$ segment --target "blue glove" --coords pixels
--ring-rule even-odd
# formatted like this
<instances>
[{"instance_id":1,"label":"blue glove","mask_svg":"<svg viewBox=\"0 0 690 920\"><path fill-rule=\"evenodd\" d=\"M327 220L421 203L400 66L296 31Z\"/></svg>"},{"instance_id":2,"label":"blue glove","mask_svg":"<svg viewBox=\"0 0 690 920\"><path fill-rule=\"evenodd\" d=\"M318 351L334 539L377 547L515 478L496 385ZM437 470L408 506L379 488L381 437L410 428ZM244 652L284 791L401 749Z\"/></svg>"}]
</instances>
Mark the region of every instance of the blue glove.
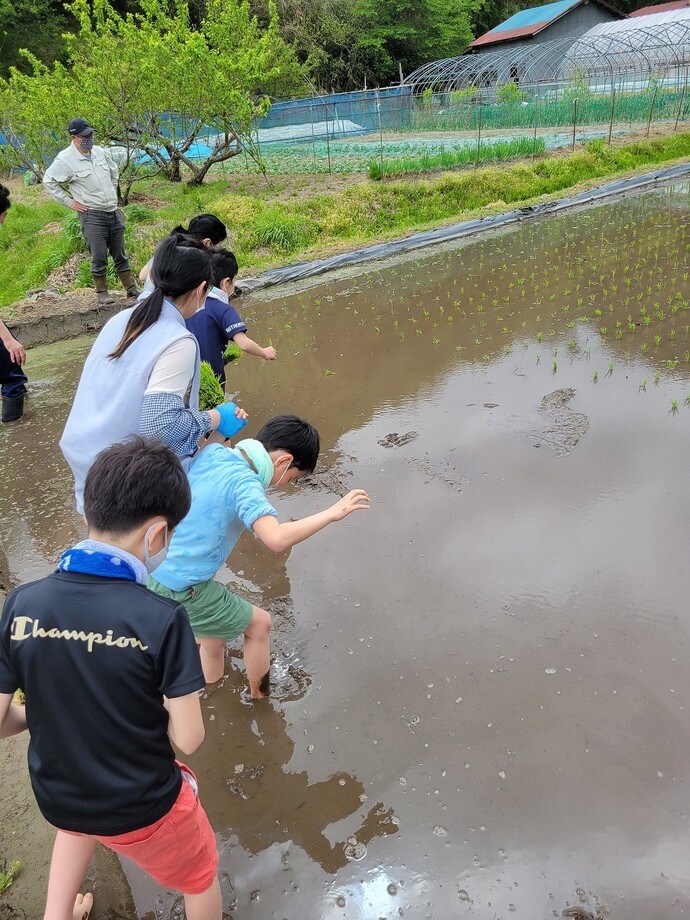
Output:
<instances>
[{"instance_id":1,"label":"blue glove","mask_svg":"<svg viewBox=\"0 0 690 920\"><path fill-rule=\"evenodd\" d=\"M217 429L219 433L228 438L232 437L248 424L248 420L237 418L236 414L237 406L232 402L227 402L215 407L216 411L220 414L221 421Z\"/></svg>"}]
</instances>

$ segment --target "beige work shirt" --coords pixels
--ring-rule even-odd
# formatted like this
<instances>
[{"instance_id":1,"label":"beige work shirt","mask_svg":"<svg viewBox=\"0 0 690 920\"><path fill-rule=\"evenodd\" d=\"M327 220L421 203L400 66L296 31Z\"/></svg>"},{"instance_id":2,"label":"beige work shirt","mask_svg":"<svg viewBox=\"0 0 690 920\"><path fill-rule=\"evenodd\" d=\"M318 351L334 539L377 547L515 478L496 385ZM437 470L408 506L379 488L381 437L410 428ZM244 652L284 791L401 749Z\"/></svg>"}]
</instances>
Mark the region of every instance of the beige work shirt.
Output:
<instances>
[{"instance_id":1,"label":"beige work shirt","mask_svg":"<svg viewBox=\"0 0 690 920\"><path fill-rule=\"evenodd\" d=\"M118 207L117 194L118 168L105 148L94 145L90 158L82 154L71 143L69 147L59 153L44 175L43 184L51 196L59 202L69 207L73 199L91 209L109 212L115 211ZM70 195L61 187L62 183L68 185Z\"/></svg>"}]
</instances>

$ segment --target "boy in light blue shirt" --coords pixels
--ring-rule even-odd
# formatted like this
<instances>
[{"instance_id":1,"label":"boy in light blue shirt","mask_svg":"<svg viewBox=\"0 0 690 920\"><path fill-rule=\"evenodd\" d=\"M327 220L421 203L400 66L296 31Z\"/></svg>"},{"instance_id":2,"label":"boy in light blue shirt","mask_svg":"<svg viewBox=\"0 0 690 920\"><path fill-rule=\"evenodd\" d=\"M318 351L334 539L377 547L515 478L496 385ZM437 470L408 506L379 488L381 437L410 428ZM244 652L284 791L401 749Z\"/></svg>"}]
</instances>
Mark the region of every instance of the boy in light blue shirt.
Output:
<instances>
[{"instance_id":1,"label":"boy in light blue shirt","mask_svg":"<svg viewBox=\"0 0 690 920\"><path fill-rule=\"evenodd\" d=\"M244 658L251 698L267 697L270 692L270 635L272 620L268 612L252 605L213 579L226 560L244 529L253 531L272 552L283 552L354 511L369 509L369 497L364 490L356 489L325 510L300 520L280 523L276 511L265 496L268 486L292 482L314 471L319 451L319 435L314 427L295 416L285 415L270 419L253 439L245 439L232 448L219 444L208 445L193 459L189 472L192 499L191 510L175 531L166 560L153 572L148 584L150 590L184 604L199 645L204 676L208 683L220 680L224 674L225 644L244 633Z\"/></svg>"}]
</instances>

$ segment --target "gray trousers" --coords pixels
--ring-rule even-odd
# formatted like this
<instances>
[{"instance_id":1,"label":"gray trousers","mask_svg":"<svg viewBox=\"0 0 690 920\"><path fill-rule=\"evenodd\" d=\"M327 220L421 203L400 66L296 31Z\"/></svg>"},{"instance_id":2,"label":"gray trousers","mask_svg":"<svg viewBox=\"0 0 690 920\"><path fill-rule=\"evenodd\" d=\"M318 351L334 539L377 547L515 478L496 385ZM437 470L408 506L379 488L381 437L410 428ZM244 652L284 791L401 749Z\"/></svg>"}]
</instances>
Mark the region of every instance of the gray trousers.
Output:
<instances>
[{"instance_id":1,"label":"gray trousers","mask_svg":"<svg viewBox=\"0 0 690 920\"><path fill-rule=\"evenodd\" d=\"M115 269L118 273L131 270L124 246L124 236L125 224L123 212L119 209L112 212L107 212L90 209L85 212L79 212L79 220L84 237L91 255L91 272L94 277L105 276L107 272L107 261L109 252L114 260Z\"/></svg>"}]
</instances>

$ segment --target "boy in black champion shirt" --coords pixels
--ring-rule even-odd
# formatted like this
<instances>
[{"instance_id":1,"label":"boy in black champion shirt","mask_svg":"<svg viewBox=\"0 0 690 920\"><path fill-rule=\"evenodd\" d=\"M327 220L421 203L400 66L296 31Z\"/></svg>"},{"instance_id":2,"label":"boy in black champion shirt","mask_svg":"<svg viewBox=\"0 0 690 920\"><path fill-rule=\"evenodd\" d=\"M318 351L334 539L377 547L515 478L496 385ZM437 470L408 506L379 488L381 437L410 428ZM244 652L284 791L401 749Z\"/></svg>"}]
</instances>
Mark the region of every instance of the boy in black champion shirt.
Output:
<instances>
[{"instance_id":1,"label":"boy in black champion shirt","mask_svg":"<svg viewBox=\"0 0 690 920\"><path fill-rule=\"evenodd\" d=\"M83 497L90 538L64 553L56 573L18 588L8 596L0 621L0 738L30 730L28 765L34 793L43 816L57 828L44 920L83 920L93 904L92 896L77 894L97 841L135 861L162 885L184 893L187 920L220 920L222 913L214 833L200 804L194 774L176 760L171 741L189 755L203 742L204 730L198 694L205 684L196 643L184 607L147 591L146 574L162 562L173 530L190 509L190 488L180 462L169 448L137 437L101 452L88 474ZM19 686L26 692L26 707L11 703Z\"/></svg>"}]
</instances>

